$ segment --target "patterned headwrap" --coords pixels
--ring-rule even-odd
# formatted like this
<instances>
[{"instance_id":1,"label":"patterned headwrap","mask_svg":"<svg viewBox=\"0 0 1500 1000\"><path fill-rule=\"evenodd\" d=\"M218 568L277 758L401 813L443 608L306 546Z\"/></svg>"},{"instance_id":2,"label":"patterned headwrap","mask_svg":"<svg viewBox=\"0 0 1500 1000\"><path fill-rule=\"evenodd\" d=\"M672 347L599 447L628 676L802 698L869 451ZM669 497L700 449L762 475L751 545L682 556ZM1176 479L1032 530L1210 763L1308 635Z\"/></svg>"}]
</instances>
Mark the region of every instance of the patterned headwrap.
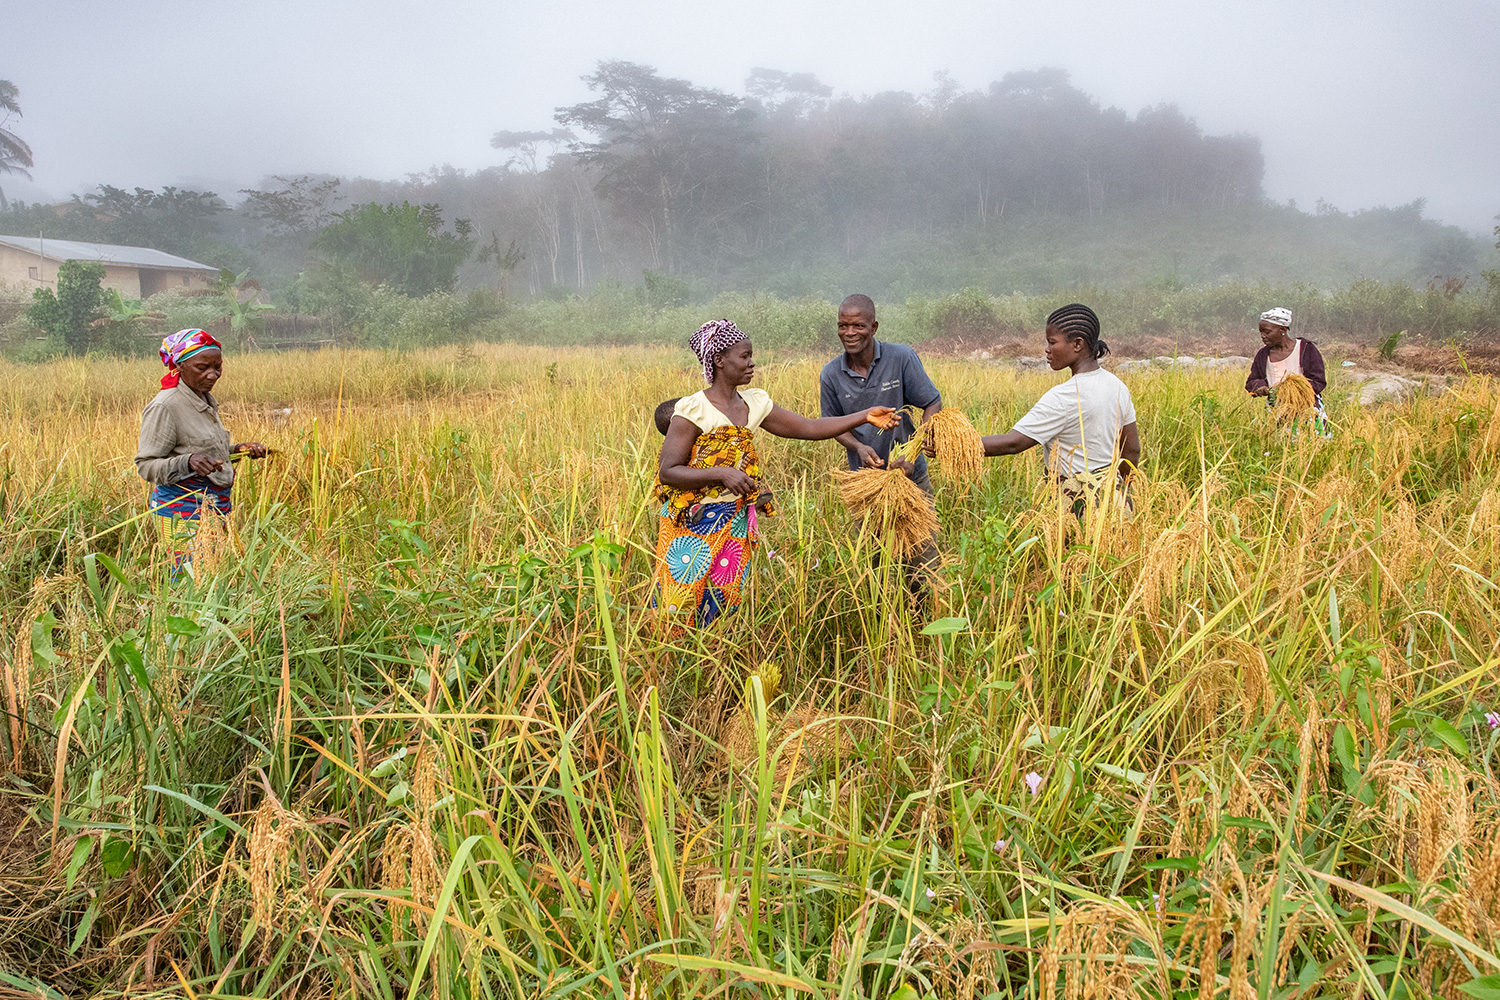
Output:
<instances>
[{"instance_id":1,"label":"patterned headwrap","mask_svg":"<svg viewBox=\"0 0 1500 1000\"><path fill-rule=\"evenodd\" d=\"M1263 312L1259 320L1288 329L1292 322L1292 315L1291 310L1283 307L1276 307Z\"/></svg>"},{"instance_id":2,"label":"patterned headwrap","mask_svg":"<svg viewBox=\"0 0 1500 1000\"><path fill-rule=\"evenodd\" d=\"M161 380L161 387L165 389L175 387L179 381L179 366L187 359L208 350L222 350L221 346L209 333L201 329L184 329L170 335L165 338L159 351L160 358L168 370Z\"/></svg>"},{"instance_id":3,"label":"patterned headwrap","mask_svg":"<svg viewBox=\"0 0 1500 1000\"><path fill-rule=\"evenodd\" d=\"M690 346L702 363L705 381L712 385L714 362L728 347L748 338L733 322L726 318L705 323L690 339Z\"/></svg>"}]
</instances>

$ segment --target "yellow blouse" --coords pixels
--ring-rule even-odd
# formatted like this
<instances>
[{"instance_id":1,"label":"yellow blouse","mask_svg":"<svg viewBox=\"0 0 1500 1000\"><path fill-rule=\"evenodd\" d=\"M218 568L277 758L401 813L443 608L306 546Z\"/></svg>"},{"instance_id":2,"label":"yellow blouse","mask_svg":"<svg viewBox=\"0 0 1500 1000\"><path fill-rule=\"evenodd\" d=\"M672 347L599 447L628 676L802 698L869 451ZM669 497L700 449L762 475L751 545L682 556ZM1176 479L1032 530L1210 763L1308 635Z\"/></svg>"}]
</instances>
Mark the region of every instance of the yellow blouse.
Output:
<instances>
[{"instance_id":1,"label":"yellow blouse","mask_svg":"<svg viewBox=\"0 0 1500 1000\"><path fill-rule=\"evenodd\" d=\"M693 423L702 434L726 426L734 426L733 421L708 400L703 390L678 400L674 410L674 416L681 416ZM749 418L745 426L753 431L758 429L761 423L774 407L772 399L765 390L756 387L736 390L749 407Z\"/></svg>"}]
</instances>

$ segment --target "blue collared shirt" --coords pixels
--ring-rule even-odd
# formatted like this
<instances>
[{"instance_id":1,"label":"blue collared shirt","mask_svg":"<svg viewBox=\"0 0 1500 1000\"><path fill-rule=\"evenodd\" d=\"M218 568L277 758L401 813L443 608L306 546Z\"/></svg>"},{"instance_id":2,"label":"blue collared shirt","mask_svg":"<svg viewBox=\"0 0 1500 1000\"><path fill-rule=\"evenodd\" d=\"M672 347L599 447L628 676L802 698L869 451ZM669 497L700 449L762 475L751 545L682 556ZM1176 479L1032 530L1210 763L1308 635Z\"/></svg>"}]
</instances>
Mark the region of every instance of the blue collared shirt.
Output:
<instances>
[{"instance_id":1,"label":"blue collared shirt","mask_svg":"<svg viewBox=\"0 0 1500 1000\"><path fill-rule=\"evenodd\" d=\"M820 374L821 413L824 417L849 415L872 406L883 405L899 410L908 405L924 409L940 399L940 394L926 373L917 354L910 346L875 340L874 357L868 374L860 376L849 367L847 354L840 354L826 364ZM856 439L873 449L888 462L892 445L908 441L915 427L904 413L900 425L892 431L882 432L870 423L862 424L851 432ZM926 470L926 459L919 454L909 475L919 480ZM847 452L850 469L861 468L858 453L852 449Z\"/></svg>"}]
</instances>

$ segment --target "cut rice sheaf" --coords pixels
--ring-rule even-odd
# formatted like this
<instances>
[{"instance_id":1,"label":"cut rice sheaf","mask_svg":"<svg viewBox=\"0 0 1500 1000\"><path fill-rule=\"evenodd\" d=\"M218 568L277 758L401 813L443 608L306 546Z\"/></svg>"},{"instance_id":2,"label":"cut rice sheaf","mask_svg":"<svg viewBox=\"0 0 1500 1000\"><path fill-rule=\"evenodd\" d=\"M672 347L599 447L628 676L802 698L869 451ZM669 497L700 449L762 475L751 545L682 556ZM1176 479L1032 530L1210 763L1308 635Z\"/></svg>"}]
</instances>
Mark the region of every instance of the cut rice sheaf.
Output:
<instances>
[{"instance_id":1,"label":"cut rice sheaf","mask_svg":"<svg viewBox=\"0 0 1500 1000\"><path fill-rule=\"evenodd\" d=\"M982 436L961 409L945 408L933 416L925 426L925 433L930 435L937 462L942 472L957 479L976 481L982 476L985 453Z\"/></svg>"},{"instance_id":2,"label":"cut rice sheaf","mask_svg":"<svg viewBox=\"0 0 1500 1000\"><path fill-rule=\"evenodd\" d=\"M1274 414L1278 422L1291 422L1313 414L1316 404L1316 395L1309 380L1305 376L1289 372L1276 387Z\"/></svg>"},{"instance_id":3,"label":"cut rice sheaf","mask_svg":"<svg viewBox=\"0 0 1500 1000\"><path fill-rule=\"evenodd\" d=\"M895 557L903 559L921 550L928 542L939 526L931 496L913 483L901 469L868 468L852 471L836 470L833 474L842 499L852 515L864 520L866 527L887 531Z\"/></svg>"}]
</instances>

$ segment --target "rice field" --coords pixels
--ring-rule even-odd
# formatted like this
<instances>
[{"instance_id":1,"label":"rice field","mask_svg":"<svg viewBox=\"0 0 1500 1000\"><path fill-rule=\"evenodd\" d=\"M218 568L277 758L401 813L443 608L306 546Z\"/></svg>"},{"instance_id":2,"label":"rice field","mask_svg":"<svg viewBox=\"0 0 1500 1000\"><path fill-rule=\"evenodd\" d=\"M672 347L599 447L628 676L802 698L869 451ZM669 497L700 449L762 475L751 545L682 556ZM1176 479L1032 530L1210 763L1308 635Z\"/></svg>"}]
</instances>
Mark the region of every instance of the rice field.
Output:
<instances>
[{"instance_id":1,"label":"rice field","mask_svg":"<svg viewBox=\"0 0 1500 1000\"><path fill-rule=\"evenodd\" d=\"M1291 436L1241 391L1242 373L1134 375L1145 467L1130 520L1109 509L1076 520L1039 492L1037 456L987 460L978 481L936 475L944 563L929 607L914 610L880 539L859 533L837 497L838 445L760 439L780 515L767 520L747 607L715 631L663 642L643 614L655 537L653 407L699 387L686 352L478 346L448 352L229 356L220 394L234 439L260 439L280 453L241 472L231 537L187 585L169 589L130 457L159 366L101 359L0 367L0 667L3 671L0 995L53 997L858 998L1491 998L1500 996L1500 385L1477 375L1405 404L1355 408L1336 381L1327 395L1335 437ZM932 378L983 434L1005 430L1058 376L933 359ZM814 412L819 358L763 358L757 379L784 406Z\"/></svg>"}]
</instances>

